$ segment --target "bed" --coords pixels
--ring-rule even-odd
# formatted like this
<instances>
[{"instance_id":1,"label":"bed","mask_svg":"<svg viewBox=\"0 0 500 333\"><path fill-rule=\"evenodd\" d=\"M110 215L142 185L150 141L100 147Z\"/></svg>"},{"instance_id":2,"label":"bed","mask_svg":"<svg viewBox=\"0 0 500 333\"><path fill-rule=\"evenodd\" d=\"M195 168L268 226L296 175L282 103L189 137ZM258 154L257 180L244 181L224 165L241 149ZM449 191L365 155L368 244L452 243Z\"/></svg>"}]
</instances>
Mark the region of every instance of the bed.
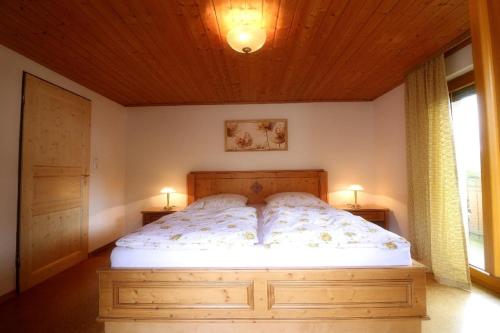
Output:
<instances>
[{"instance_id":1,"label":"bed","mask_svg":"<svg viewBox=\"0 0 500 333\"><path fill-rule=\"evenodd\" d=\"M298 249L294 252L274 252L273 257L261 246L254 249L239 249L226 254L226 260L216 263L220 255L215 255L213 260L205 255L202 261L195 251L174 252L167 264L147 250L140 256L150 258L150 267L166 267L153 269L128 267L115 258L132 258L134 254L126 249L114 250L114 268L99 269L99 320L104 321L106 333L123 332L240 332L421 332L421 320L426 319L425 267L416 262L399 266L382 262L370 261L370 253L351 255L346 252L333 253L329 262L322 261L314 262L314 254L307 249ZM195 172L188 174L188 202L219 193L238 193L247 196L250 204L262 204L267 196L281 192L308 192L327 202L327 173L321 170L283 171Z\"/></svg>"}]
</instances>

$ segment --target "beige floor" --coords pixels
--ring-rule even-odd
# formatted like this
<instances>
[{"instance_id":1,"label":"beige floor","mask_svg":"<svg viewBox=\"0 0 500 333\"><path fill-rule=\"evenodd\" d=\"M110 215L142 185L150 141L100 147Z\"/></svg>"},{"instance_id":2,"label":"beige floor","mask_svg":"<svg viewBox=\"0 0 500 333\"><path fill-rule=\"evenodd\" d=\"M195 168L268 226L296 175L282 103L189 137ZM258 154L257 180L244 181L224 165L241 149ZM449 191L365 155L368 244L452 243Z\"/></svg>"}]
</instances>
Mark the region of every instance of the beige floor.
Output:
<instances>
[{"instance_id":1,"label":"beige floor","mask_svg":"<svg viewBox=\"0 0 500 333\"><path fill-rule=\"evenodd\" d=\"M0 332L44 333L48 332L81 333L86 332L103 333L103 324L96 321L98 303L97 298L97 276L95 272L97 268L109 265L109 252L105 252L98 256L93 257L35 287L19 296L0 305ZM423 332L428 333L486 333L491 332L500 333L500 298L478 287L474 287L472 293L439 285L435 282L429 280L428 287L428 313L432 320L424 321Z\"/></svg>"},{"instance_id":2,"label":"beige floor","mask_svg":"<svg viewBox=\"0 0 500 333\"><path fill-rule=\"evenodd\" d=\"M433 281L428 281L428 313L431 319L423 323L423 333L500 333L500 296L493 294L478 286L473 286L472 292L468 292L461 290L440 285Z\"/></svg>"}]
</instances>

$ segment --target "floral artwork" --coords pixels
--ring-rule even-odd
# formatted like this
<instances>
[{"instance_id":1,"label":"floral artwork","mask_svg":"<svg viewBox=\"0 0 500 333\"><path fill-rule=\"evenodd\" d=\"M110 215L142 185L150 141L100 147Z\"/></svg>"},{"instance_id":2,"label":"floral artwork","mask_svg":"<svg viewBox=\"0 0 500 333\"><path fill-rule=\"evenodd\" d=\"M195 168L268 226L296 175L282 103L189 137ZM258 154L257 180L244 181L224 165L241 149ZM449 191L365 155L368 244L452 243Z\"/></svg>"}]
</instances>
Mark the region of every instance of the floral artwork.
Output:
<instances>
[{"instance_id":1,"label":"floral artwork","mask_svg":"<svg viewBox=\"0 0 500 333\"><path fill-rule=\"evenodd\" d=\"M227 152L256 151L267 151L288 150L287 119L268 119L266 120L230 120L225 122L225 147Z\"/></svg>"}]
</instances>

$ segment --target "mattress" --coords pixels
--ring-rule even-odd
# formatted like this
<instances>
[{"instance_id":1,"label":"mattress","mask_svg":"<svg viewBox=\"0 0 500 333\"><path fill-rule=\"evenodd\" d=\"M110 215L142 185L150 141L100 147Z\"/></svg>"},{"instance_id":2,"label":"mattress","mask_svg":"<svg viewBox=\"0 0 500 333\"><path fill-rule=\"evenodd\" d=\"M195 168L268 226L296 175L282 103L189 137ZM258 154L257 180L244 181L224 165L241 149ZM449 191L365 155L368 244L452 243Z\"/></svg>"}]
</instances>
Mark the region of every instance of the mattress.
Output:
<instances>
[{"instance_id":1,"label":"mattress","mask_svg":"<svg viewBox=\"0 0 500 333\"><path fill-rule=\"evenodd\" d=\"M223 249L213 249L201 250L197 249L167 250L128 248L120 246L114 248L111 254L111 267L116 268L263 268L280 268L363 267L386 266L408 266L412 264L410 247L403 247L395 249L377 248L271 248L259 244L248 248L235 248L230 251ZM254 205L257 211L259 233L258 238L263 240L263 213L265 205Z\"/></svg>"},{"instance_id":2,"label":"mattress","mask_svg":"<svg viewBox=\"0 0 500 333\"><path fill-rule=\"evenodd\" d=\"M333 249L323 248L306 248L293 250L287 249L266 248L262 245L255 245L252 249L243 248L230 251L216 250L201 251L197 250L170 250L166 251L156 250L134 249L119 247L114 248L111 254L111 267L116 268L254 268L282 268L337 267L409 266L412 262L409 248L390 250L374 248Z\"/></svg>"}]
</instances>

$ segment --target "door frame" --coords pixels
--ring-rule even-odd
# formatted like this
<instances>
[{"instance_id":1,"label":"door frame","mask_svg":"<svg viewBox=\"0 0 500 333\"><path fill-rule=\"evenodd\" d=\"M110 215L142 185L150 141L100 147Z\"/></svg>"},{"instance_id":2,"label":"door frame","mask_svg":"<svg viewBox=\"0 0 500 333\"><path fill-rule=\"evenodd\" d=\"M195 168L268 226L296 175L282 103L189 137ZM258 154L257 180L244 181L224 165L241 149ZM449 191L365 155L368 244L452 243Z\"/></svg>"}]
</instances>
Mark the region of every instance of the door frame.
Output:
<instances>
[{"instance_id":1,"label":"door frame","mask_svg":"<svg viewBox=\"0 0 500 333\"><path fill-rule=\"evenodd\" d=\"M500 294L500 278L494 276L485 270L483 270L468 263L472 282L476 283L482 286L495 292ZM462 89L476 84L475 79L475 73L473 69L447 82L450 95L454 92ZM484 247L485 262L488 255L487 243L485 242ZM483 218L483 228L485 221ZM481 160L483 157L481 154ZM479 104L478 107L479 110Z\"/></svg>"}]
</instances>

